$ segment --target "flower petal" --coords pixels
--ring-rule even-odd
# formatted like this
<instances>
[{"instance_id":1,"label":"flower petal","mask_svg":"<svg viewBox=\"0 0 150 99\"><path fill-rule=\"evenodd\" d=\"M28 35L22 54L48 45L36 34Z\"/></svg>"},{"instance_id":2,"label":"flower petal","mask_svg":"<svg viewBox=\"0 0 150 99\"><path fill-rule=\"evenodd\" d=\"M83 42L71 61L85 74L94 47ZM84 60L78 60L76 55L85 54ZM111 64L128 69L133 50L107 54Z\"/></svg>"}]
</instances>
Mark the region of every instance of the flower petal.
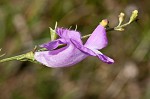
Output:
<instances>
[{"instance_id":1,"label":"flower petal","mask_svg":"<svg viewBox=\"0 0 150 99\"><path fill-rule=\"evenodd\" d=\"M72 30L61 28L57 28L56 31L57 34L62 38L66 40L67 39L73 39L77 41L82 44L81 36L79 32Z\"/></svg>"},{"instance_id":2,"label":"flower petal","mask_svg":"<svg viewBox=\"0 0 150 99\"><path fill-rule=\"evenodd\" d=\"M114 60L107 56L101 53L101 54L96 55L100 58L98 59L100 59L104 62L109 64L113 64L114 62Z\"/></svg>"},{"instance_id":3,"label":"flower petal","mask_svg":"<svg viewBox=\"0 0 150 99\"><path fill-rule=\"evenodd\" d=\"M51 50L55 49L61 44L66 44L66 41L63 39L56 39L58 40L51 41L47 43L41 45L39 46L47 49L47 50Z\"/></svg>"},{"instance_id":4,"label":"flower petal","mask_svg":"<svg viewBox=\"0 0 150 99\"><path fill-rule=\"evenodd\" d=\"M56 32L60 37L64 37L62 36L68 32L68 29L62 28L56 28Z\"/></svg>"},{"instance_id":5,"label":"flower petal","mask_svg":"<svg viewBox=\"0 0 150 99\"><path fill-rule=\"evenodd\" d=\"M94 53L95 51L95 53L98 57L100 59L104 62L109 64L113 64L114 62L114 60L105 55L100 52L101 51L91 49Z\"/></svg>"},{"instance_id":6,"label":"flower petal","mask_svg":"<svg viewBox=\"0 0 150 99\"><path fill-rule=\"evenodd\" d=\"M110 64L114 63L114 60L103 54L99 51L98 50L89 48L79 44L77 41L73 40L71 40L74 45L80 50L86 54L93 56L96 56L104 62Z\"/></svg>"},{"instance_id":7,"label":"flower petal","mask_svg":"<svg viewBox=\"0 0 150 99\"><path fill-rule=\"evenodd\" d=\"M74 46L83 52L88 55L95 56L96 56L94 52L92 51L90 50L92 49L90 49L86 47L85 47L77 41L72 39L71 38L71 42L75 45Z\"/></svg>"},{"instance_id":8,"label":"flower petal","mask_svg":"<svg viewBox=\"0 0 150 99\"><path fill-rule=\"evenodd\" d=\"M64 67L71 66L81 61L87 57L88 55L85 54L78 49L71 43L66 46L62 48L55 50L51 51L35 52L35 56L34 56L37 61L49 67Z\"/></svg>"},{"instance_id":9,"label":"flower petal","mask_svg":"<svg viewBox=\"0 0 150 99\"><path fill-rule=\"evenodd\" d=\"M99 24L88 39L86 43L85 42L85 46L93 49L101 49L107 46L108 42L106 35L106 31L104 27L100 25Z\"/></svg>"}]
</instances>

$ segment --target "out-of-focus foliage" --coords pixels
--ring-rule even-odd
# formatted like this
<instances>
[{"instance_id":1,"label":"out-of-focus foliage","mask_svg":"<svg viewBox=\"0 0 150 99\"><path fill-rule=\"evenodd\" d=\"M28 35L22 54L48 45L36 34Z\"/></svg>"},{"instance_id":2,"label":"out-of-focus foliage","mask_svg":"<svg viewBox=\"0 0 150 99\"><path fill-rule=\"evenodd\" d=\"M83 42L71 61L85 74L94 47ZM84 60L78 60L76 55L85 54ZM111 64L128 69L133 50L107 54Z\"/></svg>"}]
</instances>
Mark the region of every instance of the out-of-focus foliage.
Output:
<instances>
[{"instance_id":1,"label":"out-of-focus foliage","mask_svg":"<svg viewBox=\"0 0 150 99\"><path fill-rule=\"evenodd\" d=\"M6 53L6 57L24 53L34 48L34 46L42 43L50 41L49 31L49 27L55 28L54 27L56 20L59 26L61 26L69 28L71 25L73 30L76 24L78 25L78 29L83 35L90 34L101 20L107 18L110 22L109 27L116 26L118 22L118 16L120 12L125 12L126 16L128 20L132 10L137 9L139 10L139 21L132 24L126 28L124 32L117 32L113 31L108 33L109 45L101 51L108 54L106 55L112 56L115 60L115 64L111 65L103 63L94 57L90 57L86 59L78 64L72 67L55 69L49 68L42 65L35 64L28 62L20 62L16 61L0 64L0 99L149 99L150 97L150 51L149 53L150 47L150 8L149 10L150 1L148 0L87 0L0 0L0 48L3 48L1 53Z\"/></svg>"}]
</instances>

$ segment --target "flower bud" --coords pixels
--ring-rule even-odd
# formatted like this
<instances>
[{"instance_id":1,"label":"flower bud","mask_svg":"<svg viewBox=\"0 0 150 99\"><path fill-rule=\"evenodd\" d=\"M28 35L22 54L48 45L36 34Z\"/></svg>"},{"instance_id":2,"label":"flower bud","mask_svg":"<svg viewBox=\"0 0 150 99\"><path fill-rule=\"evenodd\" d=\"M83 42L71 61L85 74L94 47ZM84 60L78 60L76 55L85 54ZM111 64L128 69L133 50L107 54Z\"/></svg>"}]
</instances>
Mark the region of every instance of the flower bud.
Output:
<instances>
[{"instance_id":1,"label":"flower bud","mask_svg":"<svg viewBox=\"0 0 150 99\"><path fill-rule=\"evenodd\" d=\"M106 27L108 24L108 20L107 19L103 19L100 23L101 26Z\"/></svg>"},{"instance_id":2,"label":"flower bud","mask_svg":"<svg viewBox=\"0 0 150 99\"><path fill-rule=\"evenodd\" d=\"M124 18L125 14L121 12L119 16L118 15L119 19L119 23L118 26L120 26L124 20Z\"/></svg>"},{"instance_id":3,"label":"flower bud","mask_svg":"<svg viewBox=\"0 0 150 99\"><path fill-rule=\"evenodd\" d=\"M137 19L138 14L138 10L134 10L132 13L132 14L130 18L129 23L130 23Z\"/></svg>"}]
</instances>

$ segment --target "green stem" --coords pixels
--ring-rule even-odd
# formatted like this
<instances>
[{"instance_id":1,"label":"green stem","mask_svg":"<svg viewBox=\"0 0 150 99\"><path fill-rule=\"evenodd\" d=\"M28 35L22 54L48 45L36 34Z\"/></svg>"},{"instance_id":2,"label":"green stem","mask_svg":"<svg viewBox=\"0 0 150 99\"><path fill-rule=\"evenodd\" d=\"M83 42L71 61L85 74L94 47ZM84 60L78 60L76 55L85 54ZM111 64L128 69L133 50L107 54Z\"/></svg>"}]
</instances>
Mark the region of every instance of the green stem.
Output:
<instances>
[{"instance_id":1,"label":"green stem","mask_svg":"<svg viewBox=\"0 0 150 99\"><path fill-rule=\"evenodd\" d=\"M21 54L23 55L20 55L12 57L7 58L0 60L0 63L9 61L16 60L20 60L24 58L25 54Z\"/></svg>"},{"instance_id":2,"label":"green stem","mask_svg":"<svg viewBox=\"0 0 150 99\"><path fill-rule=\"evenodd\" d=\"M30 52L29 52L25 54L20 55L11 57L9 58L7 58L0 60L0 63L14 60L26 61L24 60L29 61L33 61L34 62L35 61L34 57L34 53L32 51Z\"/></svg>"}]
</instances>

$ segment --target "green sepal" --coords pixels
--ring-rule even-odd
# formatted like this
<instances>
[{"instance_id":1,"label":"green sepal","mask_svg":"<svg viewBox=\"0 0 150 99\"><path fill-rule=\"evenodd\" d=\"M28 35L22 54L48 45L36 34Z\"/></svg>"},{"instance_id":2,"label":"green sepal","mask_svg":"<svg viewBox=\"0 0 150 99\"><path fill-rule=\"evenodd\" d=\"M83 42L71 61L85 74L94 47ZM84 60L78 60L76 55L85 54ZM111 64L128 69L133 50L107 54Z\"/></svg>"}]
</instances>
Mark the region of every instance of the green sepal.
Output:
<instances>
[{"instance_id":1,"label":"green sepal","mask_svg":"<svg viewBox=\"0 0 150 99\"><path fill-rule=\"evenodd\" d=\"M50 32L51 41L56 40L58 35L56 34L57 22L55 24L55 29L53 29L50 27L49 26Z\"/></svg>"},{"instance_id":2,"label":"green sepal","mask_svg":"<svg viewBox=\"0 0 150 99\"><path fill-rule=\"evenodd\" d=\"M50 27L49 26L50 32L50 37L51 41L56 40L58 35L57 35L55 30L54 30Z\"/></svg>"}]
</instances>

